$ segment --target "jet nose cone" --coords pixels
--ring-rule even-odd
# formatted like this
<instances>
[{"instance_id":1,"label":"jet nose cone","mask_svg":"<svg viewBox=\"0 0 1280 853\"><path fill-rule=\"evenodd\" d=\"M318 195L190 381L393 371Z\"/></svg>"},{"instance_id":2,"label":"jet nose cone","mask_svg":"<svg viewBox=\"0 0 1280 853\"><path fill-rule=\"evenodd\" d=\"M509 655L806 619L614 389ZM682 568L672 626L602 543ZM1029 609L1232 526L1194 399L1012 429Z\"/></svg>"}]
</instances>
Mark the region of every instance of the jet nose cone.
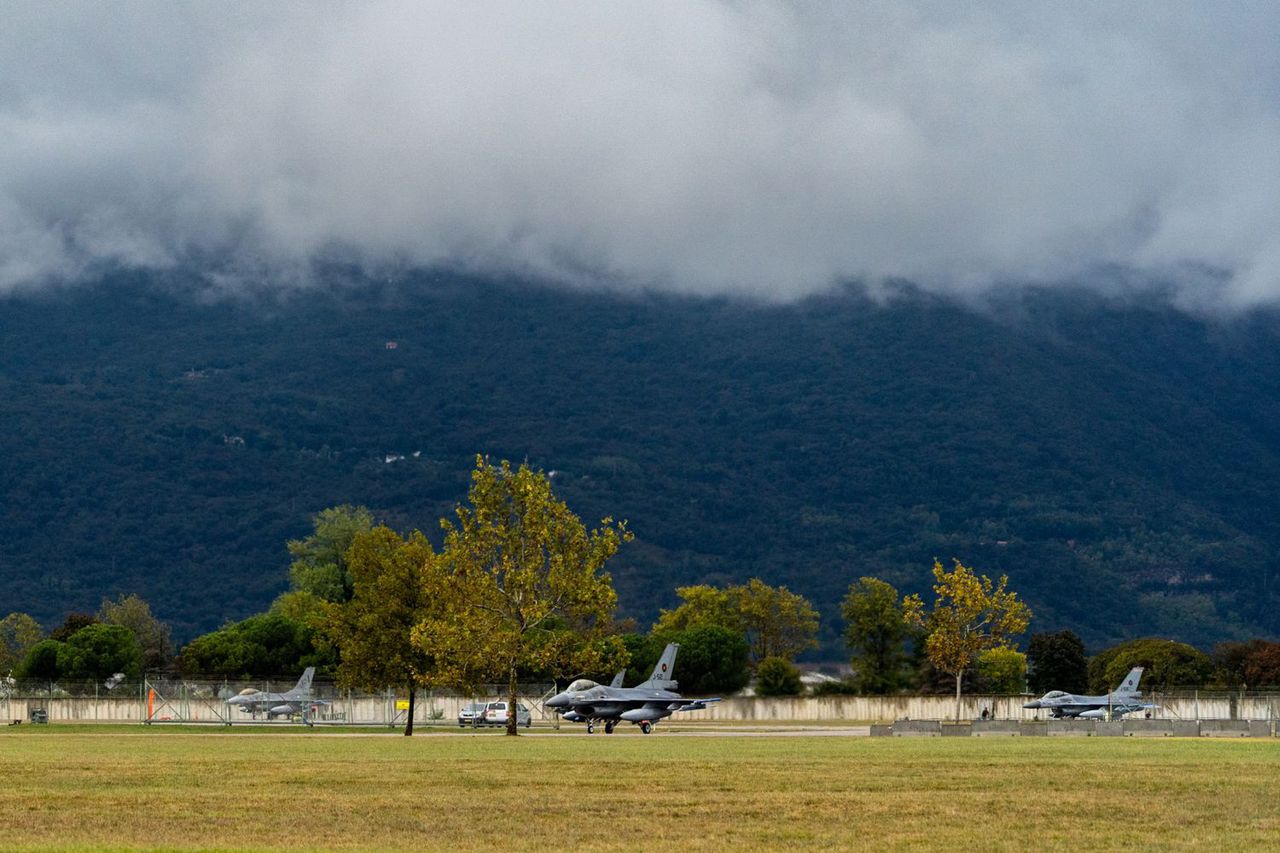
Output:
<instances>
[{"instance_id":1,"label":"jet nose cone","mask_svg":"<svg viewBox=\"0 0 1280 853\"><path fill-rule=\"evenodd\" d=\"M568 698L562 693L552 697L545 702L546 706L554 708L558 708L563 707L568 704Z\"/></svg>"},{"instance_id":2,"label":"jet nose cone","mask_svg":"<svg viewBox=\"0 0 1280 853\"><path fill-rule=\"evenodd\" d=\"M1041 704L1039 700L1035 700L1024 704L1022 707L1025 709L1037 709L1041 708Z\"/></svg>"}]
</instances>

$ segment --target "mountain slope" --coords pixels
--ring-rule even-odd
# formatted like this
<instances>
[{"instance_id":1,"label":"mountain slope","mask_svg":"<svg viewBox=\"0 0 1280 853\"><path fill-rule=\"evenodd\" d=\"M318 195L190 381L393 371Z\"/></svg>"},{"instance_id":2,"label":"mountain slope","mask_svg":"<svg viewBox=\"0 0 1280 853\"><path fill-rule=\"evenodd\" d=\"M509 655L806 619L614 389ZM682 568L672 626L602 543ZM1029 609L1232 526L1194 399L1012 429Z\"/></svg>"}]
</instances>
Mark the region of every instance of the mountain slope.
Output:
<instances>
[{"instance_id":1,"label":"mountain slope","mask_svg":"<svg viewBox=\"0 0 1280 853\"><path fill-rule=\"evenodd\" d=\"M26 609L48 623L120 591L138 591L186 637L265 607L286 582L284 540L306 533L308 514L338 502L363 502L395 527L419 526L435 538L437 520L464 496L475 452L530 462L555 474L556 491L588 522L607 514L630 519L639 537L613 565L624 611L648 621L681 584L762 578L804 592L824 611L824 654L839 654L837 604L850 580L873 573L907 590L922 590L932 558L957 557L987 573L1005 573L1037 612L1033 630L1072 627L1096 645L1148 632L1205 644L1240 634L1277 633L1280 515L1272 487L1280 474L1280 326L1267 314L1211 324L1162 307L1075 294L1023 292L977 310L907 292L881 306L850 292L779 307L710 300L599 295L424 275L417 280L212 304L123 276L90 288L0 301L0 420L3 424L0 610Z\"/></svg>"}]
</instances>

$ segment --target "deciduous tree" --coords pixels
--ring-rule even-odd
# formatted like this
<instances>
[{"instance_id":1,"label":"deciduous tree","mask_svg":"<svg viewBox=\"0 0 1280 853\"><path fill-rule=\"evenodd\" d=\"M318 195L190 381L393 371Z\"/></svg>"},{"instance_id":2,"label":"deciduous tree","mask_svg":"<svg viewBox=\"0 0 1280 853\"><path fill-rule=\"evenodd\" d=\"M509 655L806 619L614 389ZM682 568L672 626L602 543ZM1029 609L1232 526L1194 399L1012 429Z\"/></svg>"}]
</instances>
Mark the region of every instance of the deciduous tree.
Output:
<instances>
[{"instance_id":1,"label":"deciduous tree","mask_svg":"<svg viewBox=\"0 0 1280 853\"><path fill-rule=\"evenodd\" d=\"M142 665L145 670L155 670L167 667L171 664L174 654L170 628L152 614L149 604L137 595L121 595L114 601L104 598L97 615L98 619L105 624L122 626L132 631L142 650Z\"/></svg>"},{"instance_id":2,"label":"deciduous tree","mask_svg":"<svg viewBox=\"0 0 1280 853\"><path fill-rule=\"evenodd\" d=\"M677 594L685 601L674 610L664 610L652 629L655 635L667 635L697 627L717 625L740 633L747 639L752 660L757 663L768 656L779 656L791 660L802 651L817 646L818 614L807 599L789 591L785 586L773 587L756 578L744 585L732 585L724 589L703 585L677 588Z\"/></svg>"},{"instance_id":3,"label":"deciduous tree","mask_svg":"<svg viewBox=\"0 0 1280 853\"><path fill-rule=\"evenodd\" d=\"M997 694L1016 694L1025 692L1027 672L1027 656L1013 648L999 647L984 650L977 655L974 668L977 677L978 689L982 692Z\"/></svg>"},{"instance_id":4,"label":"deciduous tree","mask_svg":"<svg viewBox=\"0 0 1280 853\"><path fill-rule=\"evenodd\" d=\"M38 622L27 613L13 612L0 621L0 677L6 676L23 661L30 649L41 640L43 633Z\"/></svg>"},{"instance_id":5,"label":"deciduous tree","mask_svg":"<svg viewBox=\"0 0 1280 853\"><path fill-rule=\"evenodd\" d=\"M778 657L791 662L802 651L817 647L818 613L805 597L791 592L784 586L773 587L753 578L744 586L731 587L728 592L739 613L754 659L758 663L770 657Z\"/></svg>"},{"instance_id":6,"label":"deciduous tree","mask_svg":"<svg viewBox=\"0 0 1280 853\"><path fill-rule=\"evenodd\" d=\"M524 465L514 471L506 461L497 466L478 456L467 505L457 508L457 523L441 521L447 535L441 556L446 578L441 611L417 625L413 636L421 651L436 660L435 680L472 685L481 677L506 677L510 708L514 709L518 698L517 674L520 667L600 672L622 662L625 650L620 638L608 635L617 598L609 575L602 571L606 562L631 535L625 524L605 517L598 528L588 532L576 515L554 496L547 476ZM545 629L558 616L572 629L549 633ZM508 714L508 734L517 735L517 714Z\"/></svg>"},{"instance_id":7,"label":"deciduous tree","mask_svg":"<svg viewBox=\"0 0 1280 853\"><path fill-rule=\"evenodd\" d=\"M123 626L98 623L85 627L63 642L57 652L57 665L60 679L104 681L117 673L123 673L127 678L136 679L142 674L142 648L131 630Z\"/></svg>"},{"instance_id":8,"label":"deciduous tree","mask_svg":"<svg viewBox=\"0 0 1280 853\"><path fill-rule=\"evenodd\" d=\"M353 595L347 603L325 603L325 631L340 653L338 680L343 685L371 690L397 684L406 687L410 701L404 735L412 736L417 689L430 675L432 658L411 640L414 627L432 615L432 608L438 606L439 570L437 555L421 532L415 531L405 540L384 525L356 535L345 559L352 581Z\"/></svg>"},{"instance_id":9,"label":"deciduous tree","mask_svg":"<svg viewBox=\"0 0 1280 853\"><path fill-rule=\"evenodd\" d=\"M872 577L863 577L851 585L841 607L846 624L845 638L852 655L852 665L855 672L854 683L860 692L872 694L890 693L900 688L904 680L904 670L907 662L906 643L912 632L904 617L897 590L885 581Z\"/></svg>"},{"instance_id":10,"label":"deciduous tree","mask_svg":"<svg viewBox=\"0 0 1280 853\"><path fill-rule=\"evenodd\" d=\"M1213 663L1206 654L1187 644L1160 638L1140 638L1123 643L1100 652L1091 659L1088 666L1090 692L1102 693L1113 690L1133 667L1142 665L1145 669L1142 681L1143 688L1162 688L1178 686L1198 686L1207 683L1213 674Z\"/></svg>"},{"instance_id":11,"label":"deciduous tree","mask_svg":"<svg viewBox=\"0 0 1280 853\"><path fill-rule=\"evenodd\" d=\"M768 657L761 661L757 669L757 681L756 692L762 696L796 696L802 691L802 684L799 670L787 659L780 657Z\"/></svg>"},{"instance_id":12,"label":"deciduous tree","mask_svg":"<svg viewBox=\"0 0 1280 853\"><path fill-rule=\"evenodd\" d=\"M676 592L683 602L673 610L662 610L658 620L653 626L652 633L665 635L707 625L714 625L740 632L744 632L742 616L727 590L708 585L695 585L676 588Z\"/></svg>"},{"instance_id":13,"label":"deciduous tree","mask_svg":"<svg viewBox=\"0 0 1280 853\"><path fill-rule=\"evenodd\" d=\"M1034 693L1041 694L1050 690L1061 690L1073 693L1084 693L1087 689L1087 658L1083 641L1072 631L1065 630L1055 633L1033 633L1029 639L1027 656L1029 689Z\"/></svg>"},{"instance_id":14,"label":"deciduous tree","mask_svg":"<svg viewBox=\"0 0 1280 853\"><path fill-rule=\"evenodd\" d=\"M352 594L352 581L346 562L346 554L356 535L373 529L373 518L371 512L363 506L342 505L322 510L313 519L313 533L304 539L287 542L288 553L294 558L290 568L290 577L294 589L309 593L324 601L341 602L349 600Z\"/></svg>"},{"instance_id":15,"label":"deciduous tree","mask_svg":"<svg viewBox=\"0 0 1280 853\"><path fill-rule=\"evenodd\" d=\"M955 560L953 569L948 571L936 559L933 567L935 602L928 612L918 594L909 596L904 601L904 612L908 621L928 630L925 647L929 659L937 669L955 677L956 721L960 720L962 676L983 650L1006 646L1011 638L1025 631L1031 617L1031 610L1011 591L1007 590L1007 577L1002 576L997 583Z\"/></svg>"}]
</instances>

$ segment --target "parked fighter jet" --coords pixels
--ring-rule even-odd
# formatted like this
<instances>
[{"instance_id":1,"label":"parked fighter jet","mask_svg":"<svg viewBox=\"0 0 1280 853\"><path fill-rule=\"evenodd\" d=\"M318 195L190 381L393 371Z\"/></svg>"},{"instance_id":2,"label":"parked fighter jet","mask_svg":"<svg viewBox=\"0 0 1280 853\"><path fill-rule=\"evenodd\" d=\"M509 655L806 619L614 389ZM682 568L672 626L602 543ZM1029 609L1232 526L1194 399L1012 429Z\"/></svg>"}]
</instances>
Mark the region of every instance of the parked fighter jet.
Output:
<instances>
[{"instance_id":1,"label":"parked fighter jet","mask_svg":"<svg viewBox=\"0 0 1280 853\"><path fill-rule=\"evenodd\" d=\"M296 714L303 714L305 719L307 708L320 702L312 699L311 684L315 671L315 667L307 667L293 689L283 693L265 692L250 688L229 699L227 704L239 707L242 712L256 714L265 711L268 721L276 716L290 716Z\"/></svg>"},{"instance_id":2,"label":"parked fighter jet","mask_svg":"<svg viewBox=\"0 0 1280 853\"><path fill-rule=\"evenodd\" d=\"M579 679L570 684L566 690L547 700L546 705L560 712L566 721L587 723L587 733L593 733L597 722L604 722L605 734L611 734L617 722L624 721L639 725L642 732L648 735L656 722L674 712L700 710L719 698L686 700L677 693L678 683L670 679L679 645L673 642L667 646L648 680L633 688L622 688L620 677L615 676L613 685L606 687L586 679Z\"/></svg>"},{"instance_id":3,"label":"parked fighter jet","mask_svg":"<svg viewBox=\"0 0 1280 853\"><path fill-rule=\"evenodd\" d=\"M1039 699L1026 703L1023 707L1029 709L1047 709L1053 718L1076 717L1090 719L1104 719L1121 716L1128 713L1156 708L1156 704L1143 704L1138 686L1144 667L1134 667L1116 689L1109 694L1095 696L1071 694L1064 691L1050 691Z\"/></svg>"}]
</instances>

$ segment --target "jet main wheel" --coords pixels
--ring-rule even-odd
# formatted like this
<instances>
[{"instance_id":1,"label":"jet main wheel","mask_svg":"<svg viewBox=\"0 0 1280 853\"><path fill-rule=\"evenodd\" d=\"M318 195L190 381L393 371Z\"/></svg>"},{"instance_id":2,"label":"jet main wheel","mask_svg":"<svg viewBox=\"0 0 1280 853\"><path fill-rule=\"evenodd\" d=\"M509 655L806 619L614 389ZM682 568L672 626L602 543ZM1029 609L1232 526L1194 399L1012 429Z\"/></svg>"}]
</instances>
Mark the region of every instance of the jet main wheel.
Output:
<instances>
[{"instance_id":1,"label":"jet main wheel","mask_svg":"<svg viewBox=\"0 0 1280 853\"><path fill-rule=\"evenodd\" d=\"M643 734L647 735L651 733L652 729L652 724L648 721L644 721L640 723L640 728Z\"/></svg>"},{"instance_id":2,"label":"jet main wheel","mask_svg":"<svg viewBox=\"0 0 1280 853\"><path fill-rule=\"evenodd\" d=\"M605 734L612 734L614 730L614 723L610 721L606 723L605 728Z\"/></svg>"},{"instance_id":3,"label":"jet main wheel","mask_svg":"<svg viewBox=\"0 0 1280 853\"><path fill-rule=\"evenodd\" d=\"M586 728L587 734L594 734L594 725L592 722L588 722Z\"/></svg>"}]
</instances>

